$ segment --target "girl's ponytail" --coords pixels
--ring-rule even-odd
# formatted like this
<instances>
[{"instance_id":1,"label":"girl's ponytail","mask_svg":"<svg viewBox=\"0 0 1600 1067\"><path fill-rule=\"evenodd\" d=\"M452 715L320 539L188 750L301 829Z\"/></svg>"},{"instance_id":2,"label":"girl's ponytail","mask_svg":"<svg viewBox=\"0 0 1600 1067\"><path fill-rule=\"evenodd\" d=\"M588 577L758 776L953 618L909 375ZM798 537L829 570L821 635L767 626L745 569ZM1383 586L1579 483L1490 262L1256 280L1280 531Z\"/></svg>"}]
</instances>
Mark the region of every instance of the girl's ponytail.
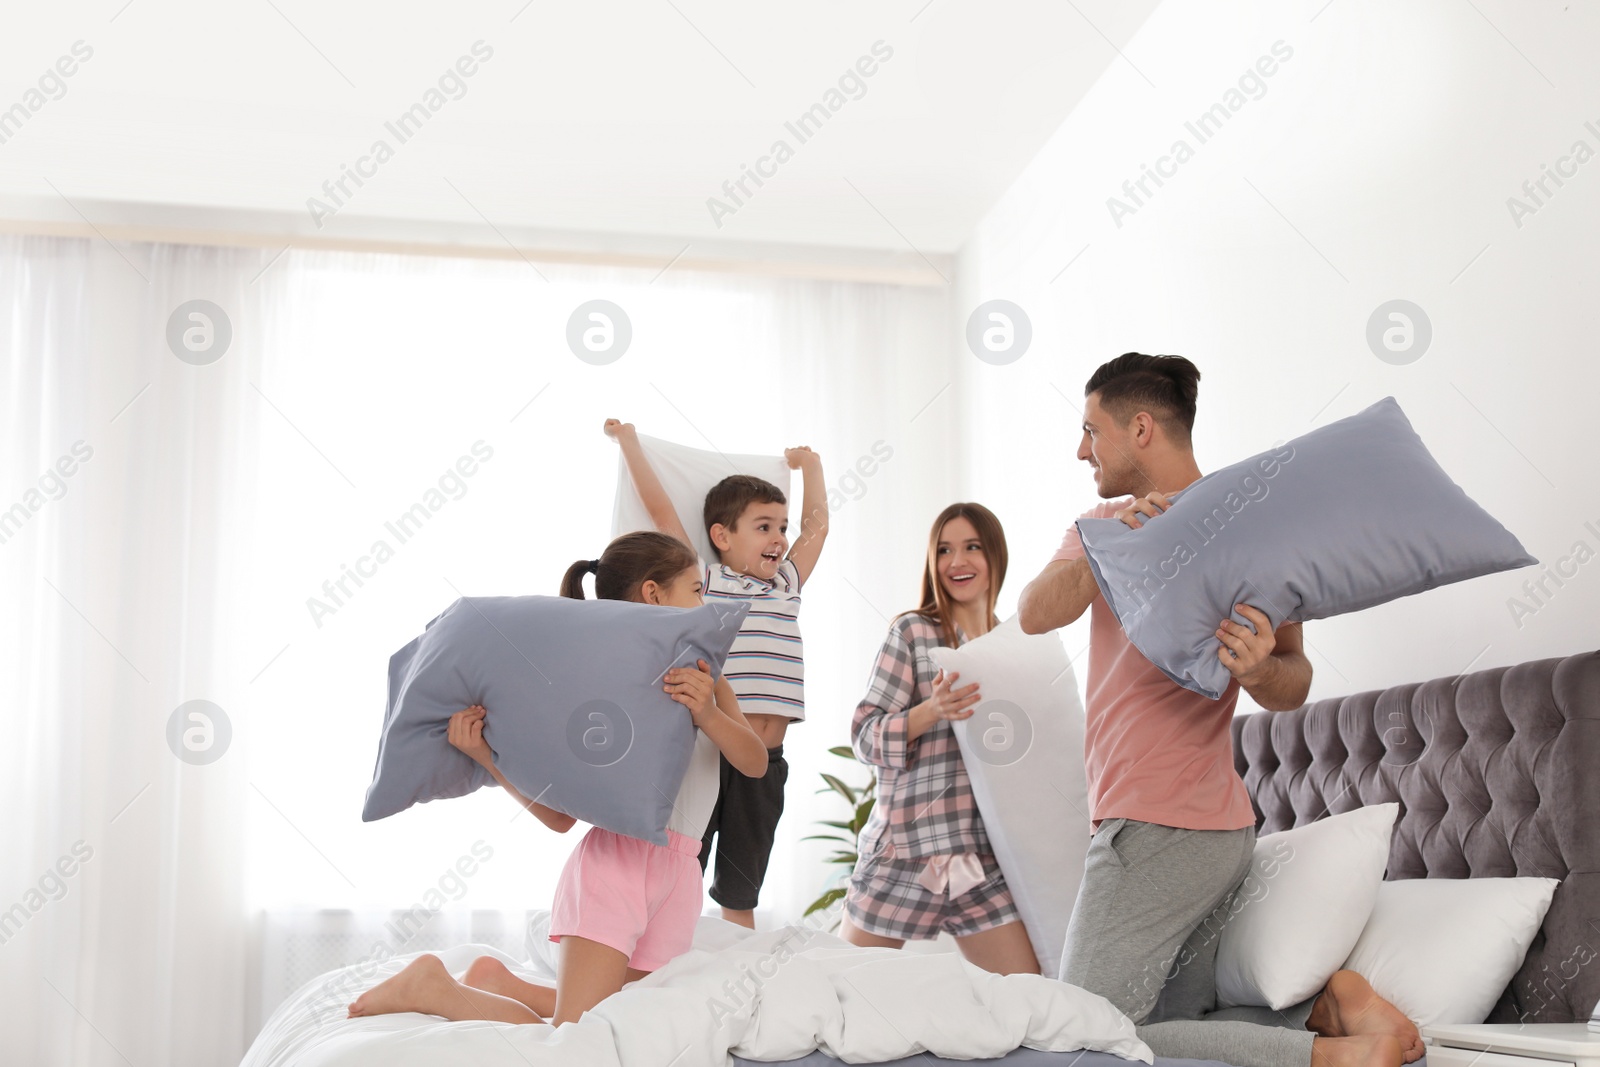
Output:
<instances>
[{"instance_id":1,"label":"girl's ponytail","mask_svg":"<svg viewBox=\"0 0 1600 1067\"><path fill-rule=\"evenodd\" d=\"M567 570L562 580L560 591L560 595L568 598L581 600L585 599L583 584L584 575L590 573L597 573L600 560L579 560L572 564Z\"/></svg>"},{"instance_id":2,"label":"girl's ponytail","mask_svg":"<svg viewBox=\"0 0 1600 1067\"><path fill-rule=\"evenodd\" d=\"M574 599L584 599L583 578L586 573L595 573L595 592L598 599L632 600L637 598L640 587L648 579L665 586L697 563L696 552L672 536L655 531L642 531L623 535L613 540L598 560L577 560L567 570L562 580L560 595Z\"/></svg>"}]
</instances>

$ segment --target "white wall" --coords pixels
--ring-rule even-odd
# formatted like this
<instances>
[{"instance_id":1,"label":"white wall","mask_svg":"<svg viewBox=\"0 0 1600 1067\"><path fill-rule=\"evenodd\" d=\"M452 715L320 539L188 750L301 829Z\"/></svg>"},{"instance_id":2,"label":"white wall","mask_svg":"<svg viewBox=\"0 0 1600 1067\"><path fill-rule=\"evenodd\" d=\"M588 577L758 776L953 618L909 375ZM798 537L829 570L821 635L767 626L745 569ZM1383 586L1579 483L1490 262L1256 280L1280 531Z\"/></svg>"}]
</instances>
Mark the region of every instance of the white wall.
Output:
<instances>
[{"instance_id":1,"label":"white wall","mask_svg":"<svg viewBox=\"0 0 1600 1067\"><path fill-rule=\"evenodd\" d=\"M1195 446L1203 470L1216 468L1394 394L1447 472L1543 560L1571 574L1536 603L1521 592L1544 568L1491 576L1307 627L1317 698L1595 648L1600 627L1600 524L1592 417L1600 386L1596 360L1596 237L1600 232L1600 159L1560 164L1573 175L1518 226L1506 201L1582 142L1600 153L1600 74L1589 53L1600 31L1596 12L1482 2L1215 5L1167 0L972 236L958 261L957 333L980 300L1008 298L1030 316L1034 337L1024 357L1004 367L961 358L957 385L971 434L959 485L1006 520L1015 565L1003 608L1045 563L1069 520L1097 500L1085 466L1074 460L1083 383L1099 363L1127 350L1186 354L1204 371ZM1409 366L1380 362L1364 340L1369 315L1395 297L1418 303L1433 324L1432 346ZM1187 128L1279 42L1291 53L1203 144ZM1194 154L1136 204L1121 189L1182 139ZM1086 622L1067 635L1073 653L1087 644ZM1538 610L1514 620L1510 597ZM1136 209L1114 220L1109 196Z\"/></svg>"}]
</instances>

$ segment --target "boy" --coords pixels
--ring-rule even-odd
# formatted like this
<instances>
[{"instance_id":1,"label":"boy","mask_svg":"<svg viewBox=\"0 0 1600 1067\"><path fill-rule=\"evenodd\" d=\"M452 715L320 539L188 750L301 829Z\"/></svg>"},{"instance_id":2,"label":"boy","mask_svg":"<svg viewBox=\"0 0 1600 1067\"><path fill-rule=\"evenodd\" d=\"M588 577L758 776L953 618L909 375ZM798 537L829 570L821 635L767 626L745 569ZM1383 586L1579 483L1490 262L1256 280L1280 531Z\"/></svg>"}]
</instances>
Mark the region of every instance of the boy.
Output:
<instances>
[{"instance_id":1,"label":"boy","mask_svg":"<svg viewBox=\"0 0 1600 1067\"><path fill-rule=\"evenodd\" d=\"M717 867L709 894L726 920L754 929L754 912L782 812L788 767L781 750L788 723L804 719L802 644L797 620L802 588L816 564L828 531L828 509L820 456L804 445L784 452L789 466L803 475L803 518L800 535L791 548L787 537L788 507L781 489L761 479L739 474L723 479L706 496L702 518L718 559L705 564L704 597L749 600L752 605L726 659L725 674L749 723L768 748L768 770L762 778L747 778L722 760L721 791L698 855L704 872L714 837L717 845ZM604 431L618 441L635 487L658 529L691 544L678 515L639 445L633 425L607 419Z\"/></svg>"}]
</instances>

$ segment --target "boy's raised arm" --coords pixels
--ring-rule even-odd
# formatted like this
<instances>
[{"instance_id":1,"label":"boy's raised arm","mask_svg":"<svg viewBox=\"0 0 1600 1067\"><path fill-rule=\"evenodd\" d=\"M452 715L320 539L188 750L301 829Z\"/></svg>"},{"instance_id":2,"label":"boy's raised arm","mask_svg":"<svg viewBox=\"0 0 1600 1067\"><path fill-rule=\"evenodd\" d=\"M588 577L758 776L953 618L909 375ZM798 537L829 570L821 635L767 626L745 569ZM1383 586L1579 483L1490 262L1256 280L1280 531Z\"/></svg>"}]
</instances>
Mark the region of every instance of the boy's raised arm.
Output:
<instances>
[{"instance_id":1,"label":"boy's raised arm","mask_svg":"<svg viewBox=\"0 0 1600 1067\"><path fill-rule=\"evenodd\" d=\"M807 446L786 449L785 456L791 468L802 470L803 494L801 512L801 531L791 547L788 557L795 565L802 587L809 578L820 555L828 530L829 509L827 504L826 489L820 456Z\"/></svg>"},{"instance_id":2,"label":"boy's raised arm","mask_svg":"<svg viewBox=\"0 0 1600 1067\"><path fill-rule=\"evenodd\" d=\"M623 423L615 419L607 419L604 425L604 433L618 441L634 486L658 530L676 538L693 548L694 544L688 536L672 503L639 444L635 428L632 423Z\"/></svg>"}]
</instances>

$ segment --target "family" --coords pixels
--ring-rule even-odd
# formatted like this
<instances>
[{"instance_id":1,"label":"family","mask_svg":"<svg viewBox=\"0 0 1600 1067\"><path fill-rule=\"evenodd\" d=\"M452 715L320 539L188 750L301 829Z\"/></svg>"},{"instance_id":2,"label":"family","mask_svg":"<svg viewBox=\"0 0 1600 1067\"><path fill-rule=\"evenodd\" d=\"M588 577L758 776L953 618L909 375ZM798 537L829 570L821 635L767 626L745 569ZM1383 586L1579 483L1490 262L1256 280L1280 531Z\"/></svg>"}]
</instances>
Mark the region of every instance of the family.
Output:
<instances>
[{"instance_id":1,"label":"family","mask_svg":"<svg viewBox=\"0 0 1600 1067\"><path fill-rule=\"evenodd\" d=\"M1093 835L1057 978L1102 995L1129 1017L1157 1056L1214 1060L1243 1067L1398 1067L1424 1054L1419 1029L1351 970L1334 973L1314 998L1282 1011L1216 1005L1214 922L1249 871L1256 832L1251 800L1234 767L1230 725L1240 689L1269 711L1302 706L1313 676L1297 622L1272 629L1267 616L1246 603L1235 609L1252 627L1220 619L1214 634L1231 683L1218 701L1179 687L1135 649L1101 595L1073 527L1051 560L1020 594L1019 621L1026 633L1044 633L1091 614L1085 752ZM786 496L765 480L735 474L709 492L700 517L718 559L701 559L629 424L609 420L604 432L616 440L656 529L618 536L597 559L574 562L562 581L561 595L583 600L585 577L593 575L595 597L686 608L717 598L749 601L748 613L719 677L706 662L666 672L663 689L693 716L697 742L662 846L591 827L569 859L556 889L548 935L561 946L556 987L526 982L489 956L453 977L437 957L425 954L351 1004L351 1016L414 1010L456 1019L563 1024L690 948L713 847L717 861L709 892L727 920L750 927L784 805L786 727L804 718L800 599L828 533L821 458L807 447L788 449L785 459L803 474L802 522L791 544ZM1009 565L1005 536L997 516L978 503L955 503L937 515L930 532L919 606L893 619L851 726L853 752L877 775L877 802L857 845L859 858L843 903L842 937L853 945L892 948L949 933L967 961L996 973L1039 973L1040 967L988 839L950 723L973 715L980 687L933 668L928 650L976 640L999 623L994 608ZM1201 372L1185 357L1127 353L1100 366L1086 383L1077 458L1089 464L1102 502L1084 514L1139 527L1202 475L1190 444ZM520 795L501 775L482 736L485 707L461 710L450 722L449 742L482 764L516 800L557 833L571 829L574 819Z\"/></svg>"}]
</instances>

